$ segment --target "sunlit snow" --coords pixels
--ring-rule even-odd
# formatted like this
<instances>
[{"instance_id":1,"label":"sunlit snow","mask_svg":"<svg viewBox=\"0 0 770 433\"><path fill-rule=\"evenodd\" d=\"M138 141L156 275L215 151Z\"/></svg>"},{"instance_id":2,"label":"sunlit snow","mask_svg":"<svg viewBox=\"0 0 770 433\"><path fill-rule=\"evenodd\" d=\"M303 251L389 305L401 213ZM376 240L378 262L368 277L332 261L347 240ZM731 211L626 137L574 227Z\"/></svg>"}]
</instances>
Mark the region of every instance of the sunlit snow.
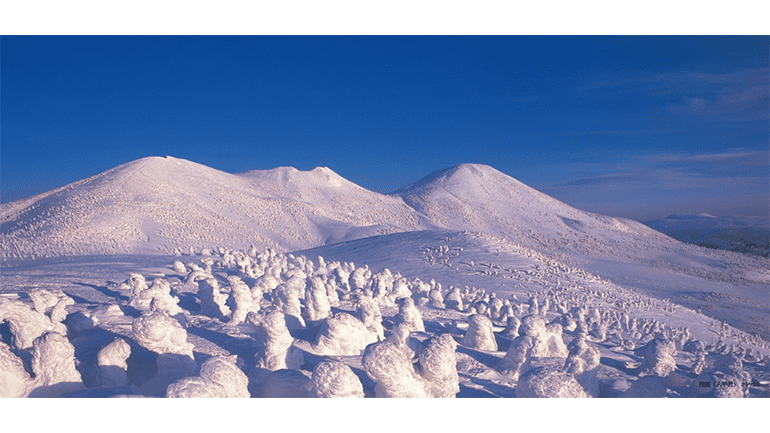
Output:
<instances>
[{"instance_id":1,"label":"sunlit snow","mask_svg":"<svg viewBox=\"0 0 770 433\"><path fill-rule=\"evenodd\" d=\"M583 397L770 397L770 296L770 261L766 258L684 244L634 221L580 211L537 191L486 165L466 164L441 170L388 196L372 192L351 183L325 167L304 172L288 167L233 175L182 159L150 157L138 160L50 192L0 206L0 396L7 397Z\"/></svg>"}]
</instances>

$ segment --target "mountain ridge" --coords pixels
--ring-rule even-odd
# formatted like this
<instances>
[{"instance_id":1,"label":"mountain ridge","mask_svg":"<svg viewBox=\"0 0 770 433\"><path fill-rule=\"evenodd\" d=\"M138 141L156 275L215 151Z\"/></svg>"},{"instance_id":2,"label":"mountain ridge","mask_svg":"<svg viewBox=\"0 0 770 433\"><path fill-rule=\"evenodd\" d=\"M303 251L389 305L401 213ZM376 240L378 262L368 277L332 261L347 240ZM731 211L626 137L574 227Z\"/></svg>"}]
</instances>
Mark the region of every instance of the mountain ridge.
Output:
<instances>
[{"instance_id":1,"label":"mountain ridge","mask_svg":"<svg viewBox=\"0 0 770 433\"><path fill-rule=\"evenodd\" d=\"M679 248L673 239L635 221L582 211L558 201L487 165L468 163L437 170L414 183L389 194L375 193L347 180L325 166L306 171L285 167L230 174L187 160L168 156L141 158L54 190L27 199L0 205L0 245L4 257L142 253L157 254L219 247L247 248L252 245L286 251L309 248L373 235L407 231L443 229L485 232L538 250L561 254L601 255L601 250Z\"/></svg>"}]
</instances>

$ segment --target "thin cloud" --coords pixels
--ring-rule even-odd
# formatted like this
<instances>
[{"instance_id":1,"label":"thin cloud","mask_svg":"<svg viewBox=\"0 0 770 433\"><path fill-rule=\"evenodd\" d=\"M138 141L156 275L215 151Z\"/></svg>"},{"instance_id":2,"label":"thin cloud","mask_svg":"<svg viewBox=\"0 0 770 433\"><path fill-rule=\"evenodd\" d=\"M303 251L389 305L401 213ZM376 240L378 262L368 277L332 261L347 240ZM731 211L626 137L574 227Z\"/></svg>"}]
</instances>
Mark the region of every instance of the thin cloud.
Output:
<instances>
[{"instance_id":1,"label":"thin cloud","mask_svg":"<svg viewBox=\"0 0 770 433\"><path fill-rule=\"evenodd\" d=\"M685 155L667 154L650 156L644 159L651 161L657 160L669 163L735 163L741 163L747 166L766 165L770 164L770 151L758 151L737 150L728 152L708 154L690 155Z\"/></svg>"},{"instance_id":2,"label":"thin cloud","mask_svg":"<svg viewBox=\"0 0 770 433\"><path fill-rule=\"evenodd\" d=\"M535 184L531 185L543 192L578 208L606 214L642 219L664 216L673 213L681 214L707 212L727 215L732 213L766 215L770 196L770 185L767 180L770 173L770 151L757 151L746 149L730 149L719 153L687 154L658 154L638 155L619 163L607 164L573 164L554 166L552 170L573 175L558 182Z\"/></svg>"},{"instance_id":3,"label":"thin cloud","mask_svg":"<svg viewBox=\"0 0 770 433\"><path fill-rule=\"evenodd\" d=\"M729 121L740 121L763 120L769 118L770 82L770 68L756 68L729 73L718 74L693 71L682 71L662 73L654 73L647 71L639 71L631 73L626 76L609 78L599 77L595 78L576 89L578 93L611 92L616 95L625 94L636 94L643 98L660 99L660 107L672 115L694 117L700 117L706 120ZM671 101L672 97L679 100Z\"/></svg>"}]
</instances>

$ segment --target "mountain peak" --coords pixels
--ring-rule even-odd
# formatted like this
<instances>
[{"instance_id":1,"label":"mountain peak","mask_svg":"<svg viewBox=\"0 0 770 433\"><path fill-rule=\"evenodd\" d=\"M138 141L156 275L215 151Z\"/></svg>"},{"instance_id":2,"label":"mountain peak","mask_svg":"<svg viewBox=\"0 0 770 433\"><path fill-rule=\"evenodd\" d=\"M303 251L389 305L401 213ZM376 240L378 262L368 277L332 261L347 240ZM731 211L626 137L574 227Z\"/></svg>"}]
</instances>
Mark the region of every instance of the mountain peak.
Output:
<instances>
[{"instance_id":1,"label":"mountain peak","mask_svg":"<svg viewBox=\"0 0 770 433\"><path fill-rule=\"evenodd\" d=\"M301 188L307 186L320 186L322 185L334 187L346 186L357 186L329 168L324 166L320 166L308 171L299 170L293 167L286 166L267 170L253 170L238 174L238 176L258 181L267 182L274 182L282 186L292 186Z\"/></svg>"},{"instance_id":2,"label":"mountain peak","mask_svg":"<svg viewBox=\"0 0 770 433\"><path fill-rule=\"evenodd\" d=\"M482 164L468 163L461 164L437 170L433 172L416 182L392 193L394 195L399 195L406 192L439 186L450 189L452 185L472 185L476 184L483 179L488 179L492 176L502 175L513 179L490 166Z\"/></svg>"}]
</instances>

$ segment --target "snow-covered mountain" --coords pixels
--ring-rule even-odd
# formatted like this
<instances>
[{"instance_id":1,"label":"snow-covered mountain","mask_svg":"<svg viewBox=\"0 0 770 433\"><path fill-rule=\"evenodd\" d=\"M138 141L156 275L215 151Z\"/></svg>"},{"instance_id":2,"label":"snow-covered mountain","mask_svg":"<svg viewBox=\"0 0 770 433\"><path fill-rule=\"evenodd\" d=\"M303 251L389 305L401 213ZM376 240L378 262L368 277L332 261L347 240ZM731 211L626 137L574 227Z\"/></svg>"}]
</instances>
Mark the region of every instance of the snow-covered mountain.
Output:
<instances>
[{"instance_id":1,"label":"snow-covered mountain","mask_svg":"<svg viewBox=\"0 0 770 433\"><path fill-rule=\"evenodd\" d=\"M770 336L766 318L770 312L766 289L770 281L767 259L708 249L679 242L635 221L581 211L539 192L487 165L464 164L434 172L416 183L385 196L351 183L324 166L305 172L289 167L255 171L234 175L181 159L150 157L131 162L98 175L28 199L0 206L0 252L4 258L118 254L168 254L224 247L229 249L268 248L288 252L358 240L347 248L369 262L375 248L399 256L400 246L410 235L386 246L368 247L368 237L401 232L439 231L448 230L488 235L514 247L534 250L566 265L575 266L605 278L696 310L704 305L706 297L727 293L741 305L709 305L709 314L748 331ZM735 316L734 309L740 308L743 314ZM356 255L344 257L353 261Z\"/></svg>"},{"instance_id":2,"label":"snow-covered mountain","mask_svg":"<svg viewBox=\"0 0 770 433\"><path fill-rule=\"evenodd\" d=\"M636 242L664 238L639 223L580 211L543 194L488 166L465 164L436 172L418 182L390 195L374 193L348 181L324 166L305 172L289 167L255 171L234 175L181 159L149 157L125 164L92 177L34 197L0 206L0 245L3 257L29 257L127 253L160 254L179 248L185 251L219 247L244 248L251 246L289 251L380 234L428 229L445 229L483 231L534 247L581 247L575 243L593 236L608 242L620 242L632 235Z\"/></svg>"},{"instance_id":3,"label":"snow-covered mountain","mask_svg":"<svg viewBox=\"0 0 770 433\"><path fill-rule=\"evenodd\" d=\"M131 253L154 254L171 253L176 247L186 251L226 245L230 248L274 248L285 251L378 234L432 227L421 223L421 218L399 198L376 194L345 180L327 168L317 168L309 172L302 172L290 167L233 175L185 160L174 158L149 157L125 164L92 177L34 197L0 206L0 247L3 257L33 257Z\"/></svg>"},{"instance_id":4,"label":"snow-covered mountain","mask_svg":"<svg viewBox=\"0 0 770 433\"><path fill-rule=\"evenodd\" d=\"M0 206L0 396L205 396L302 397L322 393L329 374L354 386L356 396L530 397L535 396L668 397L769 395L770 325L770 260L764 258L681 243L638 222L580 211L535 190L487 165L467 164L440 170L388 196L368 191L323 167L303 172L290 167L230 174L181 159L151 157L128 163L98 175L28 199ZM702 389L701 383L736 383L734 389ZM231 378L227 390L216 380Z\"/></svg>"},{"instance_id":5,"label":"snow-covered mountain","mask_svg":"<svg viewBox=\"0 0 770 433\"><path fill-rule=\"evenodd\" d=\"M719 217L703 213L702 214L682 216L672 215L665 218L647 221L643 224L680 241L716 249L720 249L768 257L770 253L770 223L767 218L757 217L739 217L727 216Z\"/></svg>"}]
</instances>

